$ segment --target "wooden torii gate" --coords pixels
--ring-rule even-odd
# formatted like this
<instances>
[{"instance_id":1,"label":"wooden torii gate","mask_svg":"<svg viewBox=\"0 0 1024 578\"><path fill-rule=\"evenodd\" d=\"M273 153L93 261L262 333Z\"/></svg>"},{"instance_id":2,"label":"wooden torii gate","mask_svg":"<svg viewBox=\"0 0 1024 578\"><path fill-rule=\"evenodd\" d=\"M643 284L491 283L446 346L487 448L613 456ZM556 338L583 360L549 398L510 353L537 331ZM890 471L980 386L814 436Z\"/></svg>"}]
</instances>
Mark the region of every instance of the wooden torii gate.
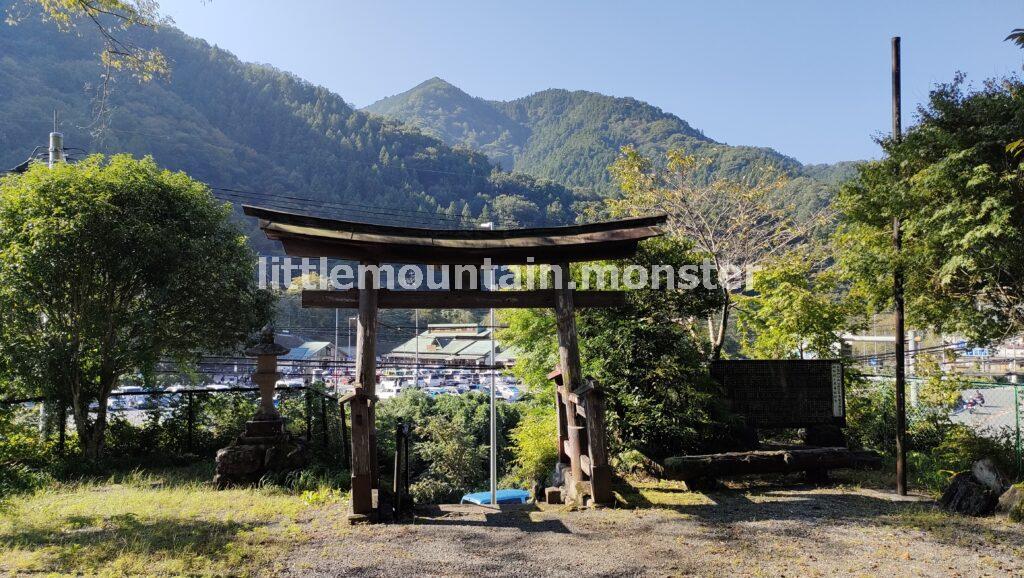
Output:
<instances>
[{"instance_id":1,"label":"wooden torii gate","mask_svg":"<svg viewBox=\"0 0 1024 578\"><path fill-rule=\"evenodd\" d=\"M384 308L553 308L556 313L560 362L559 413L569 426L565 440L560 432L559 452L570 461L565 484L571 497L580 483L588 485L594 503L607 503L611 501L610 473L605 456L602 409L598 393L582 378L574 312L577 307L612 307L624 304L623 291L576 291L565 281L551 289L488 291L472 289L400 291L374 287L371 271L365 270L362 287L335 291L305 290L302 294L303 308L358 308L354 395L350 397L352 428L352 519L365 519L373 516L373 490L378 484L375 413L377 310ZM287 256L351 260L364 264L482 265L487 260L492 265L545 264L559 267L563 280L568 280L569 263L625 258L635 255L639 241L660 235L664 215L571 226L509 230L441 230L351 222L244 205L245 214L259 219L260 226L269 239L281 241ZM585 442L579 435L586 430L575 423L578 413L593 427ZM589 444L589 451L582 452L583 443ZM582 399L596 400L586 404Z\"/></svg>"}]
</instances>

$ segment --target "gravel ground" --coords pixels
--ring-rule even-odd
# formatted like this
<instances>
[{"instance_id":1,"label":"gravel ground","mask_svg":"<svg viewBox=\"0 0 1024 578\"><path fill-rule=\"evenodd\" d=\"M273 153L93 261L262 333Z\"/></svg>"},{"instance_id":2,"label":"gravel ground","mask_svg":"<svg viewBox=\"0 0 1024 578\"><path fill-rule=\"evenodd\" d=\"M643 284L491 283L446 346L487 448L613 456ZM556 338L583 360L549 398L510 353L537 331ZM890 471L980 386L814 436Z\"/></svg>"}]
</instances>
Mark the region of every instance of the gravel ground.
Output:
<instances>
[{"instance_id":1,"label":"gravel ground","mask_svg":"<svg viewBox=\"0 0 1024 578\"><path fill-rule=\"evenodd\" d=\"M491 513L464 507L449 508L416 518L415 523L350 527L344 524L345 504L338 504L322 511L308 522L308 540L274 568L282 575L381 576L795 576L1024 576L1024 526L1011 524L1003 518L972 519L946 515L927 502L892 502L884 493L858 489L758 488L697 494L662 487L642 490L632 498L637 509L606 509L572 512L555 509Z\"/></svg>"}]
</instances>

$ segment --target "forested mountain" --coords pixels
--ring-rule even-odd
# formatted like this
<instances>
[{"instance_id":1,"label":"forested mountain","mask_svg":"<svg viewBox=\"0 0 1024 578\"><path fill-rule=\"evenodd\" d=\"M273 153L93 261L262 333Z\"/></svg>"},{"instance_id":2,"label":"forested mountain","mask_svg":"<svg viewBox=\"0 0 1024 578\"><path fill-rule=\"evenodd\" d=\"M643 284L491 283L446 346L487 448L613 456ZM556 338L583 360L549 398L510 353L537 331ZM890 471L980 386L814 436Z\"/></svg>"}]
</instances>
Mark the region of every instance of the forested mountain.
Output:
<instances>
[{"instance_id":1,"label":"forested mountain","mask_svg":"<svg viewBox=\"0 0 1024 578\"><path fill-rule=\"evenodd\" d=\"M576 188L601 194L611 193L613 188L607 168L614 160L623 145L633 145L645 154L657 158L670 148L681 148L708 160L707 174L745 177L756 168L769 165L786 172L791 178L786 191L800 198L799 206L814 205L827 201L835 191L837 178L850 174L852 164L803 166L796 160L768 148L732 146L716 142L678 117L649 104L630 98L618 98L587 91L547 90L511 101L489 101L473 97L442 79L433 78L408 91L379 101L365 108L368 112L402 120L441 138L450 145L464 145L483 153L505 168L553 180Z\"/></svg>"},{"instance_id":2,"label":"forested mountain","mask_svg":"<svg viewBox=\"0 0 1024 578\"><path fill-rule=\"evenodd\" d=\"M88 152L150 154L164 167L183 170L215 187L246 192L218 192L229 200L308 210L355 219L435 227L464 225L463 219L494 218L506 226L572 222L573 193L562 186L525 176L498 173L483 154L464 149L455 150L435 138L410 127L353 109L341 97L272 67L243 63L229 53L171 28L133 32L131 40L142 46L158 45L171 62L171 77L142 84L124 77L115 82L108 101L108 127L98 131L94 111L102 72L97 62L98 43L91 28L82 27L82 34L64 33L36 19L27 19L13 26L0 23L0 168L7 169L25 161L35 146L44 145L51 129L53 111L57 111L67 147L78 147Z\"/></svg>"}]
</instances>

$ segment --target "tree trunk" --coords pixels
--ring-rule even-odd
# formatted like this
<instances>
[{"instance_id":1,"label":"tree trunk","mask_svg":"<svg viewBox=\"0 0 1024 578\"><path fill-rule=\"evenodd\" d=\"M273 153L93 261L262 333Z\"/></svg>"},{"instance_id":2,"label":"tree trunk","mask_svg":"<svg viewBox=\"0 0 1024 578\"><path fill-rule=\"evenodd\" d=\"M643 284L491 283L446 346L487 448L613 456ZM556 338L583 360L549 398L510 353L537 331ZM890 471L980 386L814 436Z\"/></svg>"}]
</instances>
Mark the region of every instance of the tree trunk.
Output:
<instances>
[{"instance_id":1,"label":"tree trunk","mask_svg":"<svg viewBox=\"0 0 1024 578\"><path fill-rule=\"evenodd\" d=\"M89 420L89 400L78 394L82 388L72 388L75 393L72 397L73 417L78 437L79 446L86 459L94 461L102 458L105 440L105 431L107 423L107 407L108 395L113 386L107 385L103 390L98 400L98 408L95 420Z\"/></svg>"},{"instance_id":2,"label":"tree trunk","mask_svg":"<svg viewBox=\"0 0 1024 578\"><path fill-rule=\"evenodd\" d=\"M712 360L720 360L725 338L726 330L728 325L729 313L732 306L728 290L723 290L723 303L720 313L720 318L717 324L717 328L711 328L713 330L710 336L712 343Z\"/></svg>"}]
</instances>

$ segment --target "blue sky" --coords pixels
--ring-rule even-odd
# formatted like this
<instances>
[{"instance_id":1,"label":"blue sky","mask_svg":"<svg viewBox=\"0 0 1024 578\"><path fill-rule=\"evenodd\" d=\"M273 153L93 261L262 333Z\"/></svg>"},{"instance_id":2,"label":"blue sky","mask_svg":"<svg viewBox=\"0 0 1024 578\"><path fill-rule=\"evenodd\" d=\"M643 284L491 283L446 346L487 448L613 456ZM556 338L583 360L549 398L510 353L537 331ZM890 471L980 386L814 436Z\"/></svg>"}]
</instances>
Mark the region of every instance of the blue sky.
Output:
<instances>
[{"instance_id":1,"label":"blue sky","mask_svg":"<svg viewBox=\"0 0 1024 578\"><path fill-rule=\"evenodd\" d=\"M451 1L211 0L163 0L160 4L182 30L231 51L244 60L268 63L331 89L358 107L404 90L437 75L475 95L490 99L510 99L548 88L583 89L644 100L681 117L716 140L732 144L770 146L807 164L877 157L873 136L889 129L889 37L903 36L904 114L906 120L935 83L949 81L958 70L977 83L987 77L1017 73L1024 63L1024 51L1002 40L1013 27L1024 27L1024 1L691 1Z\"/></svg>"}]
</instances>

